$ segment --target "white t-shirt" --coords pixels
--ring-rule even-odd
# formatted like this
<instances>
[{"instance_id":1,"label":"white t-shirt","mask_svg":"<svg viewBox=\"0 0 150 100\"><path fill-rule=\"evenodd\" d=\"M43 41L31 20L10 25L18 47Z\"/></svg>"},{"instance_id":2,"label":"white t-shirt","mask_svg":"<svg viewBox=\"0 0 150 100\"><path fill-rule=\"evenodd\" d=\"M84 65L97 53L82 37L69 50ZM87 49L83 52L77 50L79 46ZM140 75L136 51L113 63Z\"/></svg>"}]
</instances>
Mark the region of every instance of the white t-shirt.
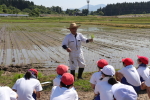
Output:
<instances>
[{"instance_id":1,"label":"white t-shirt","mask_svg":"<svg viewBox=\"0 0 150 100\"><path fill-rule=\"evenodd\" d=\"M102 77L101 71L97 72L96 72L92 74L90 81L90 83L95 85L100 81L101 75Z\"/></svg>"},{"instance_id":2,"label":"white t-shirt","mask_svg":"<svg viewBox=\"0 0 150 100\"><path fill-rule=\"evenodd\" d=\"M137 70L139 75L141 76L139 77L142 77L144 81L147 80L150 75L149 71L150 71L148 67L139 67Z\"/></svg>"},{"instance_id":3,"label":"white t-shirt","mask_svg":"<svg viewBox=\"0 0 150 100\"><path fill-rule=\"evenodd\" d=\"M28 80L25 79L25 78L21 78L17 80L12 89L13 89L17 90L18 98L18 100L34 100L34 98L32 96L34 90L38 91L42 91L42 87L39 81L39 80L32 78L31 78Z\"/></svg>"},{"instance_id":4,"label":"white t-shirt","mask_svg":"<svg viewBox=\"0 0 150 100\"><path fill-rule=\"evenodd\" d=\"M63 76L59 75L53 80L53 86L59 86L60 85L61 77Z\"/></svg>"},{"instance_id":5,"label":"white t-shirt","mask_svg":"<svg viewBox=\"0 0 150 100\"><path fill-rule=\"evenodd\" d=\"M118 72L122 73L125 78L126 78L127 82L134 86L140 86L141 84L140 78L138 73L136 69L133 65L128 65L130 66L127 66L118 71Z\"/></svg>"},{"instance_id":6,"label":"white t-shirt","mask_svg":"<svg viewBox=\"0 0 150 100\"><path fill-rule=\"evenodd\" d=\"M146 81L145 80L145 85L148 87L150 87L150 75Z\"/></svg>"},{"instance_id":7,"label":"white t-shirt","mask_svg":"<svg viewBox=\"0 0 150 100\"><path fill-rule=\"evenodd\" d=\"M55 86L52 88L51 97L50 95L50 100L78 100L78 95L75 89L73 88L68 89L64 87Z\"/></svg>"},{"instance_id":8,"label":"white t-shirt","mask_svg":"<svg viewBox=\"0 0 150 100\"><path fill-rule=\"evenodd\" d=\"M96 84L94 92L96 93L94 94L99 94L100 92L100 100L114 100L113 97L112 90L111 92L112 85L111 85L108 83L109 77L104 77L103 79Z\"/></svg>"},{"instance_id":9,"label":"white t-shirt","mask_svg":"<svg viewBox=\"0 0 150 100\"><path fill-rule=\"evenodd\" d=\"M17 100L17 96L16 92L15 92L10 88L6 86L4 87L0 87L0 100Z\"/></svg>"}]
</instances>

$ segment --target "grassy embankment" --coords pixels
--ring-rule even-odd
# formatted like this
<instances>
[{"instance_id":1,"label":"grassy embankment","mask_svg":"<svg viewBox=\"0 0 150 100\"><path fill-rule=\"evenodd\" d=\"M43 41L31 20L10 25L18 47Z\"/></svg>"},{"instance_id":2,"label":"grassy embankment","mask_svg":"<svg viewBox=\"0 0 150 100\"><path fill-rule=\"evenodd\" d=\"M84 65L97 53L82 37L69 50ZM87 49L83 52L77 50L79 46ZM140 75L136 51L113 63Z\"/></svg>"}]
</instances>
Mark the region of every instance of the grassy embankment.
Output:
<instances>
[{"instance_id":1,"label":"grassy embankment","mask_svg":"<svg viewBox=\"0 0 150 100\"><path fill-rule=\"evenodd\" d=\"M135 17L127 18L123 17L119 18L114 16L112 17L108 17L92 16L54 16L50 17L35 17L37 18L29 17L0 17L0 23L49 23L53 22L58 23L66 23L75 22L81 24L98 25L103 25L108 26L119 27L136 28L150 28L150 18L145 16L146 17Z\"/></svg>"},{"instance_id":2,"label":"grassy embankment","mask_svg":"<svg viewBox=\"0 0 150 100\"><path fill-rule=\"evenodd\" d=\"M3 85L3 86L7 86L12 87L16 81L18 79L24 76L24 74L22 73L7 73L3 71L0 71L0 86ZM84 73L83 78L84 76L85 80L77 80L77 78L74 84L75 88L80 91L92 91L92 89L89 82L90 78L92 74L93 73ZM41 73L38 74L38 78L42 84L42 82L44 82L48 81L53 82L51 81L57 76L55 75L51 75L45 76ZM43 86L43 89L46 90L50 91L52 87L52 83L49 85L50 84Z\"/></svg>"}]
</instances>

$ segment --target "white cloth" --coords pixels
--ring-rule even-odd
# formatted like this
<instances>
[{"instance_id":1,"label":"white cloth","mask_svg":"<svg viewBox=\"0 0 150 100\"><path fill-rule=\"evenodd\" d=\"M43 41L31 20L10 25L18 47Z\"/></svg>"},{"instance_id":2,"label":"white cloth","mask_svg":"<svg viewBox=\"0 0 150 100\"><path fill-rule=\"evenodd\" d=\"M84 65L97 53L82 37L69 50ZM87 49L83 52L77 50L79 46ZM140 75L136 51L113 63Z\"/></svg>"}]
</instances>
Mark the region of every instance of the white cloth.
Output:
<instances>
[{"instance_id":1,"label":"white cloth","mask_svg":"<svg viewBox=\"0 0 150 100\"><path fill-rule=\"evenodd\" d=\"M96 84L94 92L96 93L94 94L99 94L100 92L100 100L114 100L113 97L112 90L111 92L112 85L111 85L108 83L109 77L104 77L103 79Z\"/></svg>"},{"instance_id":2,"label":"white cloth","mask_svg":"<svg viewBox=\"0 0 150 100\"><path fill-rule=\"evenodd\" d=\"M150 75L146 81L145 80L145 85L148 87L150 87Z\"/></svg>"},{"instance_id":3,"label":"white cloth","mask_svg":"<svg viewBox=\"0 0 150 100\"><path fill-rule=\"evenodd\" d=\"M53 80L53 86L59 86L60 85L61 77L63 76L59 75Z\"/></svg>"},{"instance_id":4,"label":"white cloth","mask_svg":"<svg viewBox=\"0 0 150 100\"><path fill-rule=\"evenodd\" d=\"M137 100L137 94L132 86L127 85L119 83L116 84L112 86L112 91L114 96L116 100Z\"/></svg>"},{"instance_id":5,"label":"white cloth","mask_svg":"<svg viewBox=\"0 0 150 100\"><path fill-rule=\"evenodd\" d=\"M75 87L68 89L63 87L55 86L52 88L51 96L50 94L50 100L78 100L78 95L75 89L73 88Z\"/></svg>"},{"instance_id":6,"label":"white cloth","mask_svg":"<svg viewBox=\"0 0 150 100\"><path fill-rule=\"evenodd\" d=\"M147 80L150 75L150 72L148 71L150 71L148 67L139 67L137 70L139 75L141 76L139 77L142 77L144 81Z\"/></svg>"},{"instance_id":7,"label":"white cloth","mask_svg":"<svg viewBox=\"0 0 150 100\"><path fill-rule=\"evenodd\" d=\"M90 81L90 83L95 85L100 81L101 75L102 77L101 71L97 72L96 72L92 74Z\"/></svg>"},{"instance_id":8,"label":"white cloth","mask_svg":"<svg viewBox=\"0 0 150 100\"><path fill-rule=\"evenodd\" d=\"M76 38L75 35L74 35L71 33L67 35L66 36L63 41L62 44L63 45L65 45L73 51L69 52L69 60L70 68L71 70L75 70L77 67L78 65L80 68L84 68L85 66L85 62L83 54L83 51L81 49L81 42L86 42L87 38L84 37L81 33L77 33L77 34Z\"/></svg>"},{"instance_id":9,"label":"white cloth","mask_svg":"<svg viewBox=\"0 0 150 100\"><path fill-rule=\"evenodd\" d=\"M136 69L133 65L128 65L130 66L127 66L118 71L118 72L122 73L125 78L126 78L127 82L134 86L140 86L141 84L140 78L138 73Z\"/></svg>"},{"instance_id":10,"label":"white cloth","mask_svg":"<svg viewBox=\"0 0 150 100\"><path fill-rule=\"evenodd\" d=\"M17 96L16 92L15 92L10 88L6 86L4 87L0 87L0 100L17 100Z\"/></svg>"},{"instance_id":11,"label":"white cloth","mask_svg":"<svg viewBox=\"0 0 150 100\"><path fill-rule=\"evenodd\" d=\"M25 78L21 78L17 80L12 89L13 89L17 90L18 98L18 100L34 100L34 97L33 99L32 94L34 90L38 91L42 91L42 87L39 81L39 80L32 78L31 78L28 80L25 79Z\"/></svg>"}]
</instances>

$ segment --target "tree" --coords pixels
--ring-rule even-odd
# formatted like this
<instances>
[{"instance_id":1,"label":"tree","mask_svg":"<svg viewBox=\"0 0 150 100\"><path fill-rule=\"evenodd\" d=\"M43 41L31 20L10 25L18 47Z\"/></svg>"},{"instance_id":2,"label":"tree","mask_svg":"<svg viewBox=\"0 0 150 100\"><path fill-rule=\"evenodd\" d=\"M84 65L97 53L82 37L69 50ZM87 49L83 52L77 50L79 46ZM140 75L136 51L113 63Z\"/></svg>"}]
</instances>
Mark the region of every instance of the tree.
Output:
<instances>
[{"instance_id":1,"label":"tree","mask_svg":"<svg viewBox=\"0 0 150 100\"><path fill-rule=\"evenodd\" d=\"M103 16L105 14L101 11L100 10L99 15Z\"/></svg>"},{"instance_id":2,"label":"tree","mask_svg":"<svg viewBox=\"0 0 150 100\"><path fill-rule=\"evenodd\" d=\"M1 4L2 12L7 13L7 7L4 3L2 6Z\"/></svg>"},{"instance_id":3,"label":"tree","mask_svg":"<svg viewBox=\"0 0 150 100\"><path fill-rule=\"evenodd\" d=\"M40 13L39 14L39 10L40 9L36 8L30 12L29 15L29 16L34 17L38 17Z\"/></svg>"},{"instance_id":4,"label":"tree","mask_svg":"<svg viewBox=\"0 0 150 100\"><path fill-rule=\"evenodd\" d=\"M82 9L82 14L85 16L89 15L88 14L88 9Z\"/></svg>"},{"instance_id":5,"label":"tree","mask_svg":"<svg viewBox=\"0 0 150 100\"><path fill-rule=\"evenodd\" d=\"M26 8L22 10L23 12L30 13L32 11L28 8Z\"/></svg>"}]
</instances>

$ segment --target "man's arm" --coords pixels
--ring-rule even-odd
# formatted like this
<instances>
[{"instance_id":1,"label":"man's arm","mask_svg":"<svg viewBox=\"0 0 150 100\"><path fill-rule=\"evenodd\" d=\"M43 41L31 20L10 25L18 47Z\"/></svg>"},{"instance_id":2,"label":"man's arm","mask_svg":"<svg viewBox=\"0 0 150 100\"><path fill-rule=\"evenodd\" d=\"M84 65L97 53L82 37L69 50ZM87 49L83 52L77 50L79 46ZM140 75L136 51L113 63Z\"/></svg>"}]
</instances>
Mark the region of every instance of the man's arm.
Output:
<instances>
[{"instance_id":1,"label":"man's arm","mask_svg":"<svg viewBox=\"0 0 150 100\"><path fill-rule=\"evenodd\" d=\"M39 98L40 98L41 92L42 91L37 91L36 93L36 97Z\"/></svg>"},{"instance_id":2,"label":"man's arm","mask_svg":"<svg viewBox=\"0 0 150 100\"><path fill-rule=\"evenodd\" d=\"M62 48L66 50L67 52L71 52L71 50L72 49L68 48L68 40L67 36L66 36L63 41L62 44Z\"/></svg>"}]
</instances>

